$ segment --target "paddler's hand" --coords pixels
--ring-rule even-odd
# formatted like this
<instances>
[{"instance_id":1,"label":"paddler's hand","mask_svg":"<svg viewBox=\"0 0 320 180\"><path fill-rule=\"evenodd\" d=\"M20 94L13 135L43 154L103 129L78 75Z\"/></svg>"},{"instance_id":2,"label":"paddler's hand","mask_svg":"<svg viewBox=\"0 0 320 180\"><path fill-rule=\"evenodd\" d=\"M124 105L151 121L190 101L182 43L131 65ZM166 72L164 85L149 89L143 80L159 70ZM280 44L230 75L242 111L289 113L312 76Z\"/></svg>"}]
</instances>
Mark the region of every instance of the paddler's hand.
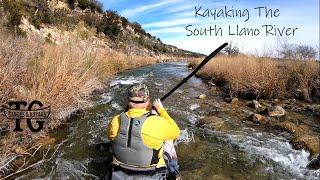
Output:
<instances>
[{"instance_id":1,"label":"paddler's hand","mask_svg":"<svg viewBox=\"0 0 320 180\"><path fill-rule=\"evenodd\" d=\"M157 111L161 109L164 108L160 99L155 99L153 103L153 106L158 113L160 111Z\"/></svg>"}]
</instances>

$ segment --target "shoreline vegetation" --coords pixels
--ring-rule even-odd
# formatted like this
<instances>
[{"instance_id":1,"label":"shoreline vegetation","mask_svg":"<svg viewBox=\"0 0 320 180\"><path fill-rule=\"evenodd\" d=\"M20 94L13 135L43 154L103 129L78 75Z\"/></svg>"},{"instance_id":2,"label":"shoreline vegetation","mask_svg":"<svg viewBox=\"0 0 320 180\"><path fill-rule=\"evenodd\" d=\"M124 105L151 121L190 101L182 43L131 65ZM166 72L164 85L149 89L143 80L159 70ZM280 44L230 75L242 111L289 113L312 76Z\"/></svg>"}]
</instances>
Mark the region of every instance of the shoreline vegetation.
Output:
<instances>
[{"instance_id":1,"label":"shoreline vegetation","mask_svg":"<svg viewBox=\"0 0 320 180\"><path fill-rule=\"evenodd\" d=\"M144 66L164 61L192 57L201 57L201 54L189 52L170 45L165 44L158 38L146 32L139 23L130 21L111 10L104 11L101 3L93 0L69 1L25 0L2 0L0 6L0 105L6 104L11 100L22 100L26 101L39 100L46 106L51 106L51 112L50 117L44 125L44 129L37 133L31 133L23 119L21 123L22 132L12 132L16 121L6 119L1 114L0 119L0 178L8 177L50 160L54 156L61 144L54 147L50 147L56 140L48 136L50 130L55 129L66 122L69 117L79 113L91 105L90 97L97 91L105 87L107 80L116 74L128 69Z\"/></svg>"},{"instance_id":2,"label":"shoreline vegetation","mask_svg":"<svg viewBox=\"0 0 320 180\"><path fill-rule=\"evenodd\" d=\"M7 129L1 129L0 147L0 176L11 172L15 169L20 169L21 166L13 165L16 163L15 159L31 158L37 148L44 145L41 139L48 139L44 141L51 141L48 136L48 132L62 124L69 115L79 109L84 109L90 106L89 96L95 89L103 87L108 78L127 69L143 66L156 63L156 58L131 55L127 55L114 51L106 51L101 48L95 48L89 44L83 44L75 43L60 45L48 44L44 44L33 41L28 41L23 38L0 36L1 41L0 46L1 51L0 62L0 85L1 89L0 98L0 104L6 104L11 100L23 100L29 102L36 99L40 101L45 105L51 106L52 111L49 118L45 124L45 128L38 133L32 133L26 126L25 121L21 121L21 126L24 132L11 132L15 125L15 121L6 119L4 116L0 116L1 127L7 127Z\"/></svg>"},{"instance_id":3,"label":"shoreline vegetation","mask_svg":"<svg viewBox=\"0 0 320 180\"><path fill-rule=\"evenodd\" d=\"M234 108L239 109L240 113L235 115L240 120L245 123L253 123L261 126L267 129L279 130L291 134L290 141L295 149L305 149L309 151L312 156L317 156L320 152L320 93L320 62L313 60L294 60L267 58L260 58L251 56L239 55L235 56L219 55L198 72L197 76L205 80L210 88L221 91L226 101ZM202 59L194 59L189 64L190 69L194 68L200 63ZM216 118L208 116L203 124L214 124Z\"/></svg>"},{"instance_id":4,"label":"shoreline vegetation","mask_svg":"<svg viewBox=\"0 0 320 180\"><path fill-rule=\"evenodd\" d=\"M91 41L86 41L72 42L60 45L40 42L36 40L19 37L15 37L5 33L0 35L0 47L1 51L0 56L0 105L6 104L11 100L22 100L30 102L35 99L41 101L45 105L51 106L52 110L43 130L37 133L33 133L28 129L24 120L21 121L22 132L12 132L15 126L15 120L7 120L4 116L0 116L1 129L0 146L0 177L4 177L9 174L30 167L30 162L33 162L33 156L38 154L52 144L55 140L48 136L49 131L58 127L66 121L70 116L78 111L90 107L90 97L95 90L105 87L107 80L116 74L128 69L149 65L166 60L165 57L169 60L177 57L163 55L161 60L158 58L149 56L129 55L109 49L93 45ZM53 153L54 149L49 151Z\"/></svg>"},{"instance_id":5,"label":"shoreline vegetation","mask_svg":"<svg viewBox=\"0 0 320 180\"><path fill-rule=\"evenodd\" d=\"M0 6L0 105L6 104L11 100L22 100L27 101L38 100L52 108L50 119L45 123L45 127L40 133L31 133L23 120L21 124L22 132L12 132L16 121L6 119L1 114L0 119L0 178L8 177L48 161L55 155L61 145L50 147L56 140L48 136L49 131L57 128L64 124L71 115L91 106L90 99L95 90L105 87L107 80L116 74L128 69L144 66L167 60L191 57L202 57L203 55L187 51L162 43L160 39L144 31L139 23L131 23L125 18L112 11L103 12L102 4L92 0L70 1L59 1L33 0L29 1L19 0L2 0ZM319 83L319 63L312 61L278 61L267 58L257 58L245 56L237 56L233 57L221 56L211 62L200 72L199 76L213 82L218 86L223 87L231 97L248 98L253 97L265 99L275 99L286 100L294 97L307 102L320 102ZM191 61L191 66L195 66L200 60ZM293 124L291 132L299 132ZM316 104L315 109L320 106Z\"/></svg>"},{"instance_id":6,"label":"shoreline vegetation","mask_svg":"<svg viewBox=\"0 0 320 180\"><path fill-rule=\"evenodd\" d=\"M318 103L320 102L320 62L315 60L298 60L276 59L266 57L262 58L244 55L230 56L220 55L206 65L197 75L202 78L211 81L215 84L224 88L230 97L236 97L254 99L284 99L293 98L304 101ZM202 59L196 58L190 62L189 67L193 68L200 63Z\"/></svg>"}]
</instances>

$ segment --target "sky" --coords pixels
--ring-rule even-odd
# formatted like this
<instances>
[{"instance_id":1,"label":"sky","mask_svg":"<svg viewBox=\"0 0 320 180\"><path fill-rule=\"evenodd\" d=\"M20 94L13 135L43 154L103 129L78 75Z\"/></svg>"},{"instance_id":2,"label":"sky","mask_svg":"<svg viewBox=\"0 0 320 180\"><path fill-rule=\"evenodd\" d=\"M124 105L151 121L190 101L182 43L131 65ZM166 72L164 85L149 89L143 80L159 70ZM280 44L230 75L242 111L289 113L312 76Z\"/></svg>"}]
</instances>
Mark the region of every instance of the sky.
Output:
<instances>
[{"instance_id":1,"label":"sky","mask_svg":"<svg viewBox=\"0 0 320 180\"><path fill-rule=\"evenodd\" d=\"M183 49L205 54L209 54L220 45L225 42L231 42L239 47L242 53L258 55L267 55L271 54L276 55L276 50L284 44L296 44L309 45L319 50L319 0L101 0L105 10L114 10L131 21L140 23L145 30L152 35L158 37L165 43L173 45ZM207 29L207 34L199 35L200 30ZM237 29L242 35L236 34ZM249 33L255 31L255 36ZM210 25L213 30L209 33ZM282 36L278 33L284 32ZM263 7L260 10L256 7ZM245 35L246 31L250 35ZM278 35L273 35L276 31ZM266 18L266 9L268 13Z\"/></svg>"}]
</instances>

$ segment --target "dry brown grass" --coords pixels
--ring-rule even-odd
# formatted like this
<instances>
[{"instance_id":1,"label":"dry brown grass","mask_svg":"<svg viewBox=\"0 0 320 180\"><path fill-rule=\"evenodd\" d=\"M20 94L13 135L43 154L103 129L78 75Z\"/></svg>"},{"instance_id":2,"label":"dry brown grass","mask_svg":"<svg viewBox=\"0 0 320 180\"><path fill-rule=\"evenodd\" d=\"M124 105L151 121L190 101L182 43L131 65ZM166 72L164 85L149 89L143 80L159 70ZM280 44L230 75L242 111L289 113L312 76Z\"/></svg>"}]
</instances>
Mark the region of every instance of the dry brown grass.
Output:
<instances>
[{"instance_id":1,"label":"dry brown grass","mask_svg":"<svg viewBox=\"0 0 320 180\"><path fill-rule=\"evenodd\" d=\"M101 47L93 45L88 41L83 41L80 43L73 43L61 45L45 44L35 41L11 37L7 35L1 34L0 37L0 104L5 104L11 99L19 99L28 101L35 100L39 100L45 104L51 106L51 118L45 126L45 129L39 133L30 133L23 123L20 123L25 130L20 133L12 132L14 121L9 121L0 116L0 127L4 126L5 122L9 123L10 130L5 136L0 138L0 175L16 168L13 166L5 166L9 159L20 156L15 153L16 148L30 149L39 137L45 137L48 131L62 123L65 117L73 110L86 107L89 103L88 98L89 94L96 88L101 87L102 83L113 75L126 69L151 64L157 62L152 58L133 56L129 56Z\"/></svg>"},{"instance_id":2,"label":"dry brown grass","mask_svg":"<svg viewBox=\"0 0 320 180\"><path fill-rule=\"evenodd\" d=\"M220 56L209 62L200 72L199 75L200 76L213 81L218 85L225 86L229 90L230 96L243 96L250 95L256 98L262 97L263 98L271 98L294 97L298 89L302 91L305 100L320 100L319 94L320 88L319 79L320 81L320 63L315 61L301 61L277 60L269 58L259 58L247 56L238 56L234 57ZM201 61L197 59L191 62L190 65L194 66Z\"/></svg>"}]
</instances>

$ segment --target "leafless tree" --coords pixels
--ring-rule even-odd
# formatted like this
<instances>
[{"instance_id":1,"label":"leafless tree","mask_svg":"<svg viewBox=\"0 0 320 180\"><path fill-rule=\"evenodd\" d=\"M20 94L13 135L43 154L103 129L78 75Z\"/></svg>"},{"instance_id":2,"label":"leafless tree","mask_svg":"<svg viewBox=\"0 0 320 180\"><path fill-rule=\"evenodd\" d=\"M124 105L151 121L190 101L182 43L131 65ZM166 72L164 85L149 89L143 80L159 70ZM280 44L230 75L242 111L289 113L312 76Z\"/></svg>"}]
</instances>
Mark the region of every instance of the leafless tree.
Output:
<instances>
[{"instance_id":1,"label":"leafless tree","mask_svg":"<svg viewBox=\"0 0 320 180\"><path fill-rule=\"evenodd\" d=\"M229 42L228 46L225 47L224 50L225 53L230 56L236 56L240 54L240 51L238 46L232 42Z\"/></svg>"},{"instance_id":2,"label":"leafless tree","mask_svg":"<svg viewBox=\"0 0 320 180\"><path fill-rule=\"evenodd\" d=\"M285 59L291 59L306 60L315 59L317 54L317 51L313 47L306 45L287 44L283 44L279 52L281 57Z\"/></svg>"}]
</instances>

